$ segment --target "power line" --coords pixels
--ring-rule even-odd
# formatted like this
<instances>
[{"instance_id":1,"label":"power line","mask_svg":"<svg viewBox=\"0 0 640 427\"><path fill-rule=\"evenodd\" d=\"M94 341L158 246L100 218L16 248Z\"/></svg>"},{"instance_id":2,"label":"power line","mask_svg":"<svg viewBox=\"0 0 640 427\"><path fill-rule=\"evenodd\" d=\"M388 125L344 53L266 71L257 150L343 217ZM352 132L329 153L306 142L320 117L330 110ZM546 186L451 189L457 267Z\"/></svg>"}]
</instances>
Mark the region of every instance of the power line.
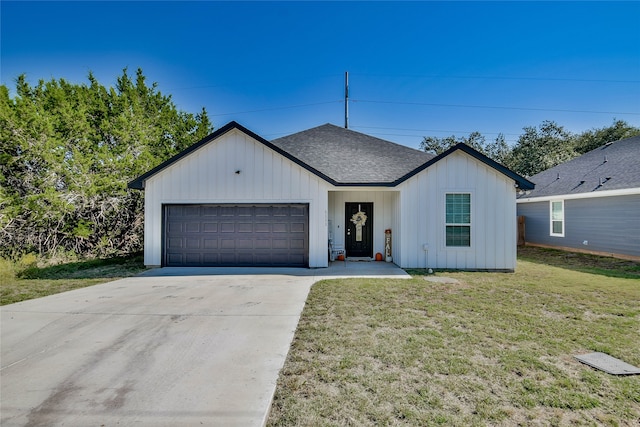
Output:
<instances>
[{"instance_id":1,"label":"power line","mask_svg":"<svg viewBox=\"0 0 640 427\"><path fill-rule=\"evenodd\" d=\"M365 103L382 104L403 105L426 106L436 107L459 108L495 109L508 110L532 111L555 112L584 113L591 114L640 115L640 113L632 112L624 112L602 111L543 108L504 106L476 105L431 103L394 101L351 99L350 101L356 103ZM269 107L258 109L224 113L210 114L209 117L225 116L270 111L299 108L338 103L343 103L345 100L335 100L331 101L325 101L313 103ZM425 130L415 129L398 129L398 130L421 131Z\"/></svg>"},{"instance_id":2,"label":"power line","mask_svg":"<svg viewBox=\"0 0 640 427\"><path fill-rule=\"evenodd\" d=\"M384 136L407 137L415 138L419 138L421 141L425 136L426 135L409 134L393 133L375 132L371 132L366 134L379 137ZM517 142L518 138L505 138L505 142L508 144L513 144Z\"/></svg>"},{"instance_id":3,"label":"power line","mask_svg":"<svg viewBox=\"0 0 640 427\"><path fill-rule=\"evenodd\" d=\"M416 140L422 141L426 135L418 135L412 134L414 135L403 133L397 133L375 132L368 132L367 135L375 136L379 137L394 136L416 138ZM518 138L505 138L505 142L510 145L515 144L518 140Z\"/></svg>"},{"instance_id":4,"label":"power line","mask_svg":"<svg viewBox=\"0 0 640 427\"><path fill-rule=\"evenodd\" d=\"M541 77L534 77L524 76L520 77L508 76L500 76L446 75L437 75L383 74L349 73L354 76L375 77L406 78L421 79L461 79L484 80L509 80L542 81L575 82L602 83L614 83L635 84L640 83L640 80L597 79L565 78ZM221 83L219 84L178 87L166 89L168 91L174 91L203 89L225 87L233 87L238 83ZM259 84L290 83L292 79L271 79L269 80L243 80L242 85L253 84ZM324 75L311 76L316 79L342 76L342 74L328 74Z\"/></svg>"},{"instance_id":5,"label":"power line","mask_svg":"<svg viewBox=\"0 0 640 427\"><path fill-rule=\"evenodd\" d=\"M519 136L520 134L509 133L499 132L486 132L474 131L452 130L424 129L398 128L381 127L371 126L352 126L353 128L368 129L394 130L403 131L420 132L424 132L455 133L468 133L479 132L484 135L485 134L493 134L497 135L501 134L507 136L505 135Z\"/></svg>"},{"instance_id":6,"label":"power line","mask_svg":"<svg viewBox=\"0 0 640 427\"><path fill-rule=\"evenodd\" d=\"M422 138L426 135L414 134L391 133L377 132L369 132L366 134L375 135L385 135L394 136L413 137ZM499 134L499 132L481 132L481 135L494 134ZM505 138L506 141L511 141L516 139L518 138ZM453 133L470 133L472 132L458 131L456 132ZM516 136L516 134L510 134L508 135L512 135ZM439 131L430 131L433 132L441 132ZM359 127L355 126L353 126L357 128Z\"/></svg>"},{"instance_id":7,"label":"power line","mask_svg":"<svg viewBox=\"0 0 640 427\"><path fill-rule=\"evenodd\" d=\"M209 114L210 117L221 116L235 115L253 113L259 112L279 110L296 108L314 106L327 104L338 103L342 103L342 100L337 100L335 101L328 101L313 103L292 105L286 106L271 107L260 109L250 110L235 112L227 113Z\"/></svg>"},{"instance_id":8,"label":"power line","mask_svg":"<svg viewBox=\"0 0 640 427\"><path fill-rule=\"evenodd\" d=\"M207 85L191 86L179 87L167 89L167 91L179 91L183 90L206 89L211 88L230 87L232 88L236 86L241 83L243 86L265 84L272 85L276 83L284 83L291 84L292 78L288 78L286 79L255 80L247 80L245 79L241 82L233 82L215 84ZM341 74L329 74L325 75L319 75L311 76L315 79L323 79L325 78L341 76Z\"/></svg>"},{"instance_id":9,"label":"power line","mask_svg":"<svg viewBox=\"0 0 640 427\"><path fill-rule=\"evenodd\" d=\"M556 112L586 113L595 114L610 114L639 115L640 113L630 112L595 111L587 110L554 109L550 108L538 108L524 107L502 106L475 105L453 104L428 103L414 102L387 101L373 100L365 100L351 99L352 102L372 103L383 104L406 105L429 106L438 107L461 108L475 108L490 109L513 110L535 111Z\"/></svg>"},{"instance_id":10,"label":"power line","mask_svg":"<svg viewBox=\"0 0 640 427\"><path fill-rule=\"evenodd\" d=\"M397 75L375 74L367 74L353 73L351 74L356 76L379 77L397 77L422 79L426 78L441 79L475 79L498 80L515 80L538 81L550 81L573 82L613 83L632 83L630 84L640 83L640 80L628 80L606 79L591 79L567 78L524 77L496 76L472 76L440 75Z\"/></svg>"}]
</instances>

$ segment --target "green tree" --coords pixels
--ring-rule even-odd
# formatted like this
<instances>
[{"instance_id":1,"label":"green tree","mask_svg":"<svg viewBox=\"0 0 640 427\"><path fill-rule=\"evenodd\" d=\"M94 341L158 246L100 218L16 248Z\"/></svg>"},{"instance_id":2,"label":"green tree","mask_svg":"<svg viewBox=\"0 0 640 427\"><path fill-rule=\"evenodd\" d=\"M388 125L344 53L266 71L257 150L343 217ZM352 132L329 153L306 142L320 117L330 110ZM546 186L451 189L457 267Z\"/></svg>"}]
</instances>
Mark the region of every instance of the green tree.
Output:
<instances>
[{"instance_id":1,"label":"green tree","mask_svg":"<svg viewBox=\"0 0 640 427\"><path fill-rule=\"evenodd\" d=\"M497 138L492 142L487 142L485 137L480 133L477 131L470 133L468 137L457 137L454 135L442 138L434 137L430 136L424 137L420 144L420 149L426 152L438 155L459 143L464 143L500 163L504 163L510 153L510 149L505 140L503 135L499 134Z\"/></svg>"},{"instance_id":2,"label":"green tree","mask_svg":"<svg viewBox=\"0 0 640 427\"><path fill-rule=\"evenodd\" d=\"M537 127L523 127L524 132L513 147L509 147L501 133L493 142L487 143L485 137L478 132L473 132L467 137L450 136L442 138L429 136L423 138L420 144L420 150L438 155L459 143L464 143L470 146L521 175L529 177L549 168L592 150L609 142L627 138L640 134L640 128L635 127L622 120L614 120L611 126L585 131L575 136L553 121L545 121Z\"/></svg>"},{"instance_id":3,"label":"green tree","mask_svg":"<svg viewBox=\"0 0 640 427\"><path fill-rule=\"evenodd\" d=\"M640 134L640 128L634 127L628 124L626 121L614 119L611 126L586 131L582 133L577 137L576 146L576 150L579 154L583 154L599 147L609 142L617 141L623 139L629 138Z\"/></svg>"},{"instance_id":4,"label":"green tree","mask_svg":"<svg viewBox=\"0 0 640 427\"><path fill-rule=\"evenodd\" d=\"M524 133L519 138L505 162L507 167L516 172L524 176L529 177L547 169L569 160L577 155L575 148L575 137L561 126L552 121L545 121L537 127L524 127Z\"/></svg>"},{"instance_id":5,"label":"green tree","mask_svg":"<svg viewBox=\"0 0 640 427\"><path fill-rule=\"evenodd\" d=\"M12 98L6 85L0 87L0 254L8 257L36 250L42 255L64 252L93 256L123 254L142 249L143 193L126 189L127 182L210 133L212 126L205 109L196 115L177 110L170 97L162 94L155 83L147 86L142 70L138 69L135 78L131 78L125 68L114 87L106 88L90 73L88 77L89 84L73 84L63 79L39 82L32 87L23 75L16 79L16 95Z\"/></svg>"},{"instance_id":6,"label":"green tree","mask_svg":"<svg viewBox=\"0 0 640 427\"><path fill-rule=\"evenodd\" d=\"M441 154L461 141L453 135L451 136L442 138L430 136L426 137L423 137L419 147L421 150L431 154L437 155Z\"/></svg>"}]
</instances>

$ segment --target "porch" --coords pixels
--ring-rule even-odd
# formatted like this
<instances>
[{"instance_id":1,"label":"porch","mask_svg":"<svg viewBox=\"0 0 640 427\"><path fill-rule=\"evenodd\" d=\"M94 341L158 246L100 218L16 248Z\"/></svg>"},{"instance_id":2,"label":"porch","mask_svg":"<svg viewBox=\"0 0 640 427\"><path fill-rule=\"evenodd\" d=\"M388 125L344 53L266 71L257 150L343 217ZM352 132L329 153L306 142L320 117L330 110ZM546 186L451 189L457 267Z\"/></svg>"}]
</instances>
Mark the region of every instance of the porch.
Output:
<instances>
[{"instance_id":1,"label":"porch","mask_svg":"<svg viewBox=\"0 0 640 427\"><path fill-rule=\"evenodd\" d=\"M392 262L376 261L335 261L329 263L329 268L315 269L315 277L318 278L322 277L328 279L356 277L381 278L410 278L411 276Z\"/></svg>"},{"instance_id":2,"label":"porch","mask_svg":"<svg viewBox=\"0 0 640 427\"><path fill-rule=\"evenodd\" d=\"M367 261L375 259L376 253L385 256L385 230L391 230L392 234L390 249L393 262L398 264L400 259L399 246L400 248L400 192L391 188L378 188L365 189L358 187L353 189L345 188L338 191L328 191L328 218L327 222L329 245L334 250L334 254L340 251L349 259L354 259ZM365 268L354 266L358 264L379 264L377 263L355 263L351 268Z\"/></svg>"}]
</instances>

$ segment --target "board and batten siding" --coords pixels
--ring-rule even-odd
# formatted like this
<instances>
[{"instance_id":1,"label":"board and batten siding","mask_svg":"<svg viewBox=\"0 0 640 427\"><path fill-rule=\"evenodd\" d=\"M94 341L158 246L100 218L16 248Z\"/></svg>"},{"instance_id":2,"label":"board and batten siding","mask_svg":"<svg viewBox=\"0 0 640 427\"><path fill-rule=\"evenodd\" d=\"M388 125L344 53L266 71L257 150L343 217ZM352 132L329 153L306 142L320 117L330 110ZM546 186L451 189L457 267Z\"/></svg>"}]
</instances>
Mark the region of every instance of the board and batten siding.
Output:
<instances>
[{"instance_id":1,"label":"board and batten siding","mask_svg":"<svg viewBox=\"0 0 640 427\"><path fill-rule=\"evenodd\" d=\"M640 256L640 194L618 196L566 199L560 196L552 200L564 200L564 237L550 236L550 200L519 202L517 206L518 216L525 216L525 242L530 243L621 255Z\"/></svg>"},{"instance_id":2,"label":"board and batten siding","mask_svg":"<svg viewBox=\"0 0 640 427\"><path fill-rule=\"evenodd\" d=\"M232 130L200 148L148 179L145 184L145 198L144 259L145 265L156 266L161 265L162 225L162 205L167 204L218 203L309 203L309 267L327 267L327 195L330 185L323 180L244 133L237 130Z\"/></svg>"},{"instance_id":3,"label":"board and batten siding","mask_svg":"<svg viewBox=\"0 0 640 427\"><path fill-rule=\"evenodd\" d=\"M373 222L374 226L373 233L373 254L379 253L384 254L384 232L387 228L392 230L392 239L396 238L395 234L397 231L399 220L398 210L399 192L394 189L382 189L368 188L366 191L361 188L354 188L344 187L337 191L329 191L329 219L332 225L331 233L333 237L334 243L337 247L344 247L345 243L345 203L350 202L373 202ZM395 259L395 240L392 243L392 253L394 257L394 261L397 263L399 259ZM399 232L397 235L399 240Z\"/></svg>"},{"instance_id":4,"label":"board and batten siding","mask_svg":"<svg viewBox=\"0 0 640 427\"><path fill-rule=\"evenodd\" d=\"M513 180L461 151L449 155L400 185L401 190L399 208L401 213L400 266L404 268L437 268L503 270L514 270L516 265L517 237L516 194ZM471 247L445 247L445 197L446 193L471 193Z\"/></svg>"}]
</instances>

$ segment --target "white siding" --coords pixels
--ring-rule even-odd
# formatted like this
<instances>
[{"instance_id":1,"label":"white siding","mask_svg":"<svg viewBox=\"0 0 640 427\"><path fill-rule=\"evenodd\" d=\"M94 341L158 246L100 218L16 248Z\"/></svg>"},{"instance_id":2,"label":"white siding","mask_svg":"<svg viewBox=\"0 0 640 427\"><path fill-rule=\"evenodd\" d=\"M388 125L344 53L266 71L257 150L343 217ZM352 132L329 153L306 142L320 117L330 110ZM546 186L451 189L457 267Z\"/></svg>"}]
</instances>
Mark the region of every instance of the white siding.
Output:
<instances>
[{"instance_id":1,"label":"white siding","mask_svg":"<svg viewBox=\"0 0 640 427\"><path fill-rule=\"evenodd\" d=\"M461 151L453 153L395 188L334 187L323 180L240 131L233 130L181 159L147 180L145 186L145 265L161 265L162 205L174 203L309 203L309 267L327 267L327 237L331 230L336 245L344 245L345 202L374 202L374 253L384 253L384 229L393 229L393 262L405 268L514 269L516 262L516 196L514 181ZM471 248L445 248L445 196L447 192L471 192L472 225Z\"/></svg>"},{"instance_id":2,"label":"white siding","mask_svg":"<svg viewBox=\"0 0 640 427\"><path fill-rule=\"evenodd\" d=\"M183 158L147 180L145 184L145 231L144 240L146 265L161 265L162 217L162 205L174 203L309 203L309 240L310 250L309 259L310 267L327 267L327 228L326 224L328 192L330 185L311 173L240 131L233 130Z\"/></svg>"},{"instance_id":3,"label":"white siding","mask_svg":"<svg viewBox=\"0 0 640 427\"><path fill-rule=\"evenodd\" d=\"M514 186L514 181L463 152L458 151L448 156L400 185L400 204L402 226L399 251L396 255L401 267L473 269L499 269L514 270L516 262L516 192ZM472 216L470 248L453 248L445 246L445 195L449 192L471 192L471 208ZM428 245L428 251L423 251L424 244Z\"/></svg>"},{"instance_id":4,"label":"white siding","mask_svg":"<svg viewBox=\"0 0 640 427\"><path fill-rule=\"evenodd\" d=\"M333 236L334 242L336 245L344 247L345 237L345 202L373 202L374 245L373 250L374 255L379 252L384 255L384 232L387 228L392 230L392 254L395 258L395 250L396 232L399 239L399 230L396 230L398 224L397 215L398 209L399 193L394 189L379 189L371 188L364 190L361 188L356 187L352 189L347 188L329 192L329 219L333 227L329 231Z\"/></svg>"}]
</instances>

